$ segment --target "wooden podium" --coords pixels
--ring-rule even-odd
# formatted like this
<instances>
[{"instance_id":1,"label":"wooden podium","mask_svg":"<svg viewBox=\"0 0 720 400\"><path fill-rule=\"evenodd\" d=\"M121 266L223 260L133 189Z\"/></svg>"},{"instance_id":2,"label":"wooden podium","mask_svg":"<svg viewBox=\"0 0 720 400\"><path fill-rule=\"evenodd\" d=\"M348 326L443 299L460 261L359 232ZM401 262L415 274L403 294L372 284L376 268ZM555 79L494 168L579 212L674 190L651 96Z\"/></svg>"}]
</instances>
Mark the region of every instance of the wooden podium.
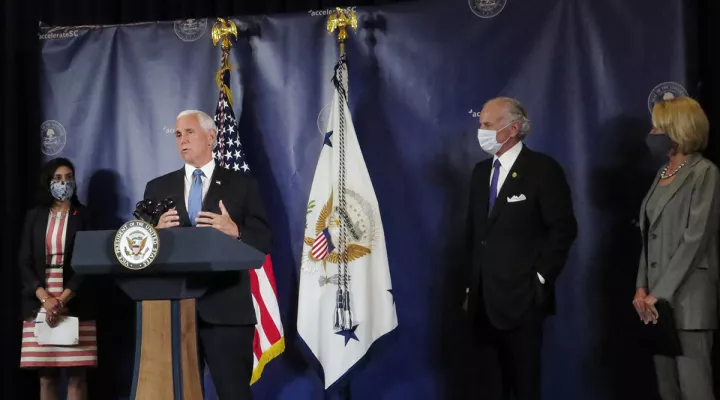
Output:
<instances>
[{"instance_id":1,"label":"wooden podium","mask_svg":"<svg viewBox=\"0 0 720 400\"><path fill-rule=\"evenodd\" d=\"M157 231L160 245L157 257L149 267L141 270L133 270L123 267L113 253L114 230L76 232L72 268L80 275L110 275L128 296L137 302L136 345L131 400L203 400L197 339L195 300L205 293L210 274L261 268L265 257L263 253L214 229L172 228Z\"/></svg>"}]
</instances>

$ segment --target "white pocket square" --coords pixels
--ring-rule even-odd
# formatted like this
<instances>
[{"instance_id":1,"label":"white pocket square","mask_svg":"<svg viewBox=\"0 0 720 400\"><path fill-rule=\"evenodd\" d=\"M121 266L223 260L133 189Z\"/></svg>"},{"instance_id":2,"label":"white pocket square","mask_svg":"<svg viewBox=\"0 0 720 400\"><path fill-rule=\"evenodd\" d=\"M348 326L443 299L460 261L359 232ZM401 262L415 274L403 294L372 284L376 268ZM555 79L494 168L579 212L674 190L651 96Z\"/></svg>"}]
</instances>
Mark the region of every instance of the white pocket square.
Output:
<instances>
[{"instance_id":1,"label":"white pocket square","mask_svg":"<svg viewBox=\"0 0 720 400\"><path fill-rule=\"evenodd\" d=\"M516 195L507 198L507 202L510 203L524 201L526 200L526 198L524 194L522 194L518 196Z\"/></svg>"}]
</instances>

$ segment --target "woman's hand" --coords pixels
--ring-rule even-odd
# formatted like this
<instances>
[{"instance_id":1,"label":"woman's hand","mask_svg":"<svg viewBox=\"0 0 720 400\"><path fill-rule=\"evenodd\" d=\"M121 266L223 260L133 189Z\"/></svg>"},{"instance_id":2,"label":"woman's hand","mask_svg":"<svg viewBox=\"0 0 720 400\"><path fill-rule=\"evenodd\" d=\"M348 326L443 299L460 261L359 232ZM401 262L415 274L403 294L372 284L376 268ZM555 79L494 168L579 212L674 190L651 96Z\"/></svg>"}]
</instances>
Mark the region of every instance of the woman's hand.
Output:
<instances>
[{"instance_id":1,"label":"woman's hand","mask_svg":"<svg viewBox=\"0 0 720 400\"><path fill-rule=\"evenodd\" d=\"M53 328L57 326L59 322L62 317L60 314L48 313L47 312L45 321L50 328Z\"/></svg>"},{"instance_id":2,"label":"woman's hand","mask_svg":"<svg viewBox=\"0 0 720 400\"><path fill-rule=\"evenodd\" d=\"M647 307L645 300L647 296L647 291L643 288L638 288L636 291L635 296L633 300L633 305L641 320L644 321L644 316L646 315Z\"/></svg>"},{"instance_id":3,"label":"woman's hand","mask_svg":"<svg viewBox=\"0 0 720 400\"><path fill-rule=\"evenodd\" d=\"M646 313L648 316L649 321L644 322L646 323L653 322L655 325L659 316L657 309L655 307L656 302L657 304L658 299L651 294L644 297L644 302L646 306Z\"/></svg>"},{"instance_id":4,"label":"woman's hand","mask_svg":"<svg viewBox=\"0 0 720 400\"><path fill-rule=\"evenodd\" d=\"M42 304L42 306L46 311L47 315L53 314L57 314L59 310L62 306L61 307L61 302L56 298L52 296L48 296Z\"/></svg>"}]
</instances>

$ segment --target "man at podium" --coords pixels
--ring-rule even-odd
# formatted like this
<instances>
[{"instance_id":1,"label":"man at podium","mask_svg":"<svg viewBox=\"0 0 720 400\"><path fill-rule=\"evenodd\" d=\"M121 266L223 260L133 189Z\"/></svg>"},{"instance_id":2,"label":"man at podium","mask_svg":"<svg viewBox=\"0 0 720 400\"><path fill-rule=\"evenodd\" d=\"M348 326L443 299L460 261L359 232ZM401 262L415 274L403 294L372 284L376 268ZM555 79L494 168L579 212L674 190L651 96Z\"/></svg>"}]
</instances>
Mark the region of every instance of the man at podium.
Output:
<instances>
[{"instance_id":1,"label":"man at podium","mask_svg":"<svg viewBox=\"0 0 720 400\"><path fill-rule=\"evenodd\" d=\"M266 219L264 207L255 180L243 173L217 167L213 158L213 150L217 141L217 128L213 119L203 111L189 110L180 113L176 119L175 130L176 146L185 165L180 169L147 182L144 200L160 201L170 197L177 206L160 216L156 229L195 226L208 229L213 228L240 240L267 254L271 246L271 232ZM208 286L208 291L197 300L198 332L201 356L207 363L220 399L251 399L250 386L253 363L252 345L256 320L247 271L234 273L229 280L227 273L223 273Z\"/></svg>"}]
</instances>

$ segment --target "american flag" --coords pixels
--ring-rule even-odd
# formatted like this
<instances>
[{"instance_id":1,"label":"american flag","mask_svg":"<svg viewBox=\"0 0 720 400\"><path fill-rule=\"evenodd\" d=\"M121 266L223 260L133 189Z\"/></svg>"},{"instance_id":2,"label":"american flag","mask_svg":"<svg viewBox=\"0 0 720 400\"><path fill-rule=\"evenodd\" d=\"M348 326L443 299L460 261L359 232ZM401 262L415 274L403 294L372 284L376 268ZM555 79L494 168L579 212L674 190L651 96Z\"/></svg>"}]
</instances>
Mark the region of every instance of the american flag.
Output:
<instances>
[{"instance_id":1,"label":"american flag","mask_svg":"<svg viewBox=\"0 0 720 400\"><path fill-rule=\"evenodd\" d=\"M327 228L324 228L316 238L312 246L311 253L314 258L318 260L324 260L334 249L329 231Z\"/></svg>"},{"instance_id":2,"label":"american flag","mask_svg":"<svg viewBox=\"0 0 720 400\"><path fill-rule=\"evenodd\" d=\"M253 344L254 362L251 385L259 379L266 364L285 350L283 327L281 321L275 279L270 255L266 255L265 261L261 269L249 270L252 296L257 320ZM233 109L232 96L230 89L230 69L224 67L222 78L223 85L220 92L214 119L218 130L217 139L217 145L214 157L219 166L227 169L249 173L250 169L240 140L237 123ZM227 52L223 56L223 65L227 66Z\"/></svg>"},{"instance_id":3,"label":"american flag","mask_svg":"<svg viewBox=\"0 0 720 400\"><path fill-rule=\"evenodd\" d=\"M214 153L214 157L220 166L231 170L238 171L249 172L250 170L246 160L242 145L240 141L236 120L233 110L227 95L224 91L221 91L214 118L218 130L217 145Z\"/></svg>"}]
</instances>

